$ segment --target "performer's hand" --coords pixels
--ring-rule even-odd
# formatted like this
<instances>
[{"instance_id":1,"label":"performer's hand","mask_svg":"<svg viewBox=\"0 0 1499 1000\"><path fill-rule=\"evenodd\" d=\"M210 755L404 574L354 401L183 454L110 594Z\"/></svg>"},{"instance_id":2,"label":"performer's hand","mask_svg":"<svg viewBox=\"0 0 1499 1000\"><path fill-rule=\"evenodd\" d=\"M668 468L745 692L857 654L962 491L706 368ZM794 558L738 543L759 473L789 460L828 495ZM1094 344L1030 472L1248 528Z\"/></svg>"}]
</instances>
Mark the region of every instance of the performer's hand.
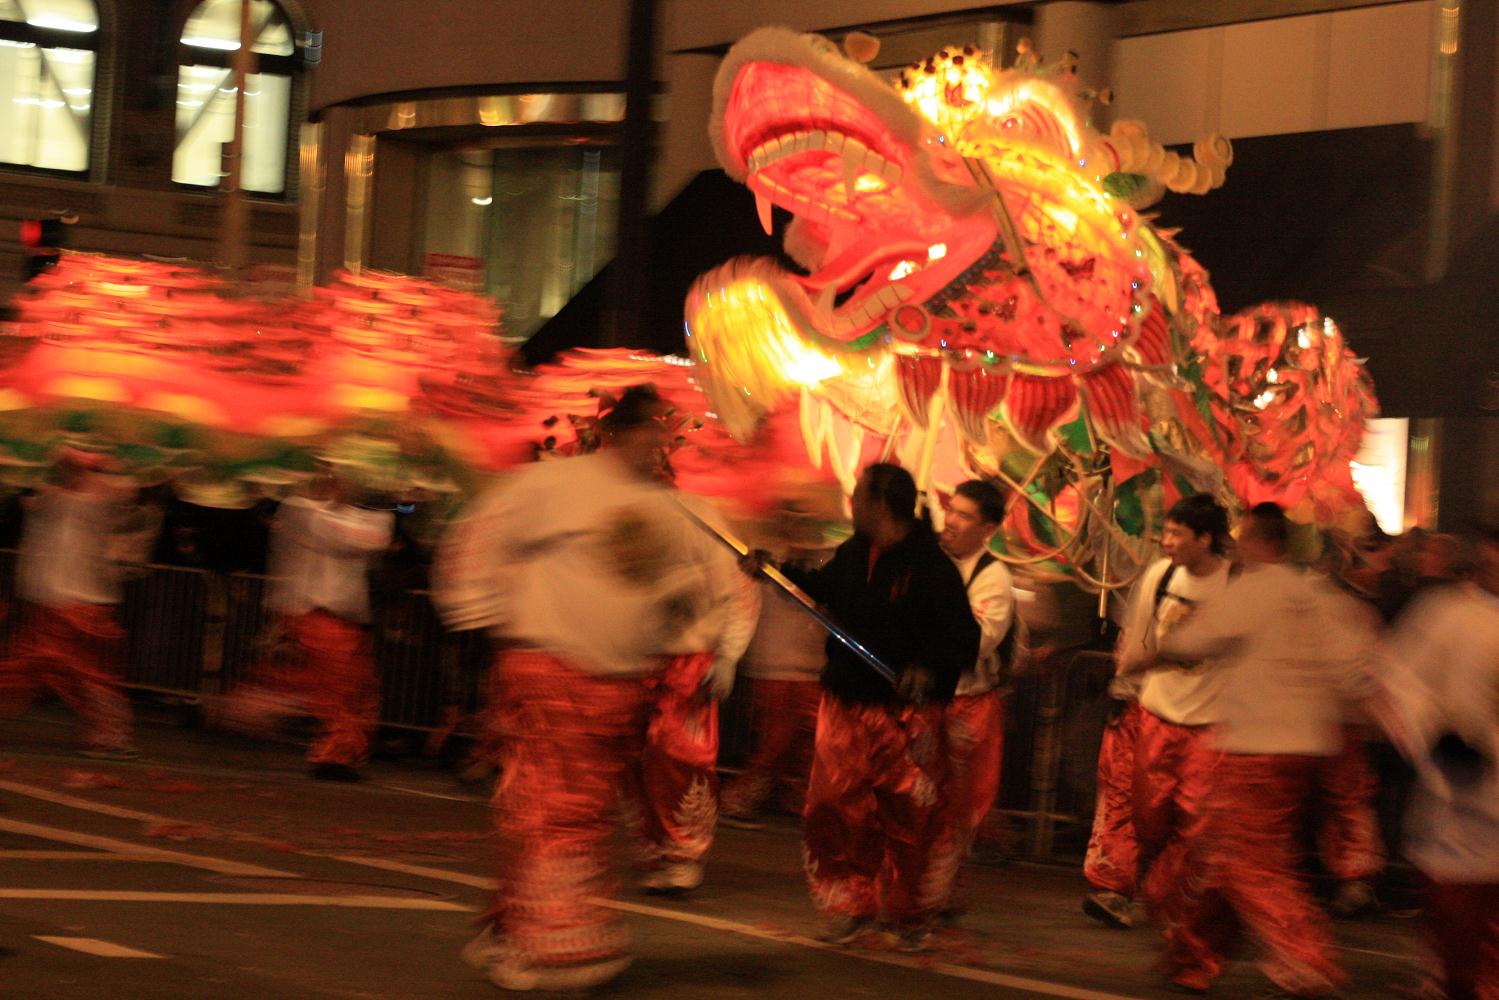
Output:
<instances>
[{"instance_id":1,"label":"performer's hand","mask_svg":"<svg viewBox=\"0 0 1499 1000\"><path fill-rule=\"evenodd\" d=\"M703 691L716 701L724 702L732 691L735 675L735 662L724 657L717 657L705 673L701 686Z\"/></svg>"},{"instance_id":2,"label":"performer's hand","mask_svg":"<svg viewBox=\"0 0 1499 1000\"><path fill-rule=\"evenodd\" d=\"M934 679L930 673L923 668L911 666L905 669L898 678L896 689L902 698L917 704L922 704L931 693L935 685Z\"/></svg>"},{"instance_id":3,"label":"performer's hand","mask_svg":"<svg viewBox=\"0 0 1499 1000\"><path fill-rule=\"evenodd\" d=\"M755 549L740 557L738 564L740 571L750 578L756 577L765 565L774 563L768 551L761 549Z\"/></svg>"}]
</instances>

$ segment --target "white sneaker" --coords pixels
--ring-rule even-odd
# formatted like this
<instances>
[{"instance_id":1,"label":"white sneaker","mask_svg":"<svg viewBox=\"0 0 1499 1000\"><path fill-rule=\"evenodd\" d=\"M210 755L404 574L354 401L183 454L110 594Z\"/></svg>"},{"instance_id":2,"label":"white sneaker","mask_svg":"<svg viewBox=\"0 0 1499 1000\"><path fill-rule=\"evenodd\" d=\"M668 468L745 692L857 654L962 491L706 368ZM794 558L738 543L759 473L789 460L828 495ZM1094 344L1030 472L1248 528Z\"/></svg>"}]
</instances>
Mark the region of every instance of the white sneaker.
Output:
<instances>
[{"instance_id":1,"label":"white sneaker","mask_svg":"<svg viewBox=\"0 0 1499 1000\"><path fill-rule=\"evenodd\" d=\"M661 895L680 895L696 889L702 884L704 877L704 866L698 862L672 862L665 864L660 868L647 874L641 881L641 886L647 893Z\"/></svg>"}]
</instances>

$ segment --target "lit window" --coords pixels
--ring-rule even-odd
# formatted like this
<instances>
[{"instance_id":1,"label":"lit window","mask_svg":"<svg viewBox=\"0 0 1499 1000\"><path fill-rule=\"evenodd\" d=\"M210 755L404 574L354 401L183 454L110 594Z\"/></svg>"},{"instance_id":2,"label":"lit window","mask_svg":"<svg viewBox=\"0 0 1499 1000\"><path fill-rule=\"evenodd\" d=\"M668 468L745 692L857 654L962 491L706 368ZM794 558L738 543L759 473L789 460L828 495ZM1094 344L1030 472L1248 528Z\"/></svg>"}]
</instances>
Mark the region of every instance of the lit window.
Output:
<instances>
[{"instance_id":1,"label":"lit window","mask_svg":"<svg viewBox=\"0 0 1499 1000\"><path fill-rule=\"evenodd\" d=\"M173 181L184 184L209 187L218 186L225 169L222 150L232 140L235 123L235 91L232 62L240 43L240 0L205 0L196 7L184 26L176 96L176 147L173 159ZM251 0L251 31L257 72L247 75L244 104L245 122L241 185L246 190L275 194L284 191L293 79L297 65L292 29L280 8L268 0Z\"/></svg>"},{"instance_id":2,"label":"lit window","mask_svg":"<svg viewBox=\"0 0 1499 1000\"><path fill-rule=\"evenodd\" d=\"M99 14L92 0L0 0L0 162L48 169L81 172L88 169Z\"/></svg>"}]
</instances>

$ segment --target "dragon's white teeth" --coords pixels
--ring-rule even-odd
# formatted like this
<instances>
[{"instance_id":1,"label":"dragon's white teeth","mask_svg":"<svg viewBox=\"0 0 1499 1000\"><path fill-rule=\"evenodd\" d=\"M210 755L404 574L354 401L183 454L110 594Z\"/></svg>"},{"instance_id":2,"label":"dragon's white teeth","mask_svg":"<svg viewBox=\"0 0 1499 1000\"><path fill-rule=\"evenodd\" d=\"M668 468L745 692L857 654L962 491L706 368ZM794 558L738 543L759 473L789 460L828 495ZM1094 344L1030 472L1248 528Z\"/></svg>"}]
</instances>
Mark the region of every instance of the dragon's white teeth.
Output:
<instances>
[{"instance_id":1,"label":"dragon's white teeth","mask_svg":"<svg viewBox=\"0 0 1499 1000\"><path fill-rule=\"evenodd\" d=\"M853 143L846 144L841 157L845 196L845 201L852 201L856 191L855 185L862 168L864 160L864 150Z\"/></svg>"},{"instance_id":2,"label":"dragon's white teeth","mask_svg":"<svg viewBox=\"0 0 1499 1000\"><path fill-rule=\"evenodd\" d=\"M769 197L764 191L757 188L755 192L756 206L760 223L766 235L773 235L773 217L772 213L773 203Z\"/></svg>"},{"instance_id":3,"label":"dragon's white teeth","mask_svg":"<svg viewBox=\"0 0 1499 1000\"><path fill-rule=\"evenodd\" d=\"M835 319L834 311L837 288L830 282L820 292L815 304L816 313L823 320L827 326L831 326Z\"/></svg>"}]
</instances>

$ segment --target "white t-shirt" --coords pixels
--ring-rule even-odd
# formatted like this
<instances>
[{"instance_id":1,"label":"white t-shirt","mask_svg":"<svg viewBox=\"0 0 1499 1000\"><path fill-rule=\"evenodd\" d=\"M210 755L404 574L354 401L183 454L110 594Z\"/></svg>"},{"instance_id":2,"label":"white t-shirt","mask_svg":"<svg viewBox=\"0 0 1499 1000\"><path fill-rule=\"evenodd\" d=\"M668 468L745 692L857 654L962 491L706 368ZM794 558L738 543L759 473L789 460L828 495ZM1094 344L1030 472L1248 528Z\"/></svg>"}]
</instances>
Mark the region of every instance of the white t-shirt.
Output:
<instances>
[{"instance_id":1,"label":"white t-shirt","mask_svg":"<svg viewBox=\"0 0 1499 1000\"><path fill-rule=\"evenodd\" d=\"M1376 638L1369 609L1320 578L1282 564L1250 566L1160 642L1160 652L1167 657L1194 660L1212 659L1226 675L1214 709L1214 743L1226 753L1331 756L1341 751L1343 724L1350 705L1367 697L1373 688L1368 672Z\"/></svg>"},{"instance_id":2,"label":"white t-shirt","mask_svg":"<svg viewBox=\"0 0 1499 1000\"><path fill-rule=\"evenodd\" d=\"M293 496L282 503L275 516L269 560L273 586L270 605L285 615L300 615L319 608L348 621L367 622L370 617L368 574L375 559L389 547L394 525L393 512L370 510L345 504L319 501Z\"/></svg>"},{"instance_id":3,"label":"white t-shirt","mask_svg":"<svg viewBox=\"0 0 1499 1000\"><path fill-rule=\"evenodd\" d=\"M108 553L114 528L120 521L125 508L109 496L51 487L39 494L25 513L23 534L18 553L17 589L22 599L53 608L79 604L118 604L122 598L120 577Z\"/></svg>"},{"instance_id":4,"label":"white t-shirt","mask_svg":"<svg viewBox=\"0 0 1499 1000\"><path fill-rule=\"evenodd\" d=\"M1398 621L1380 663L1380 674L1393 714L1391 736L1414 763L1419 780L1407 817L1405 854L1416 867L1436 880L1455 882L1499 882L1499 767L1491 767L1485 779L1470 787L1453 787L1434 765L1429 751L1443 734L1453 733L1494 761L1499 761L1499 597L1468 584L1438 588L1421 597Z\"/></svg>"},{"instance_id":5,"label":"white t-shirt","mask_svg":"<svg viewBox=\"0 0 1499 1000\"><path fill-rule=\"evenodd\" d=\"M1156 601L1161 580L1171 567L1171 559L1164 559L1149 567L1132 594L1128 621L1133 633L1126 641L1138 645L1142 653L1152 653L1159 648L1161 641L1182 623L1193 610L1220 596L1228 584L1229 564L1221 560L1217 569L1205 576L1196 576L1181 566L1172 572L1164 594ZM1225 682L1225 675L1207 662L1188 666L1164 668L1147 673L1142 680L1139 697L1141 706L1165 721L1183 725L1205 725L1214 722L1215 705Z\"/></svg>"},{"instance_id":6,"label":"white t-shirt","mask_svg":"<svg viewBox=\"0 0 1499 1000\"><path fill-rule=\"evenodd\" d=\"M816 681L826 661L825 645L828 634L818 621L777 585L762 580L758 585L760 600L759 620L752 639L745 653L741 668L743 675L758 679Z\"/></svg>"},{"instance_id":7,"label":"white t-shirt","mask_svg":"<svg viewBox=\"0 0 1499 1000\"><path fill-rule=\"evenodd\" d=\"M965 558L953 561L966 585L970 606L981 631L979 653L975 666L961 674L955 693L959 695L977 695L996 689L1004 665L999 661L998 647L1013 624L1015 616L1015 598L1011 574L1002 561L994 560L975 576L974 571L983 553L982 549Z\"/></svg>"},{"instance_id":8,"label":"white t-shirt","mask_svg":"<svg viewBox=\"0 0 1499 1000\"><path fill-rule=\"evenodd\" d=\"M600 453L528 465L504 477L447 536L434 571L434 597L451 627L487 627L507 639L553 651L585 671L598 674L643 674L659 669L659 656L687 652L716 652L721 658L738 659L753 629L752 594L728 549L687 517L669 489L631 475L612 454Z\"/></svg>"}]
</instances>

